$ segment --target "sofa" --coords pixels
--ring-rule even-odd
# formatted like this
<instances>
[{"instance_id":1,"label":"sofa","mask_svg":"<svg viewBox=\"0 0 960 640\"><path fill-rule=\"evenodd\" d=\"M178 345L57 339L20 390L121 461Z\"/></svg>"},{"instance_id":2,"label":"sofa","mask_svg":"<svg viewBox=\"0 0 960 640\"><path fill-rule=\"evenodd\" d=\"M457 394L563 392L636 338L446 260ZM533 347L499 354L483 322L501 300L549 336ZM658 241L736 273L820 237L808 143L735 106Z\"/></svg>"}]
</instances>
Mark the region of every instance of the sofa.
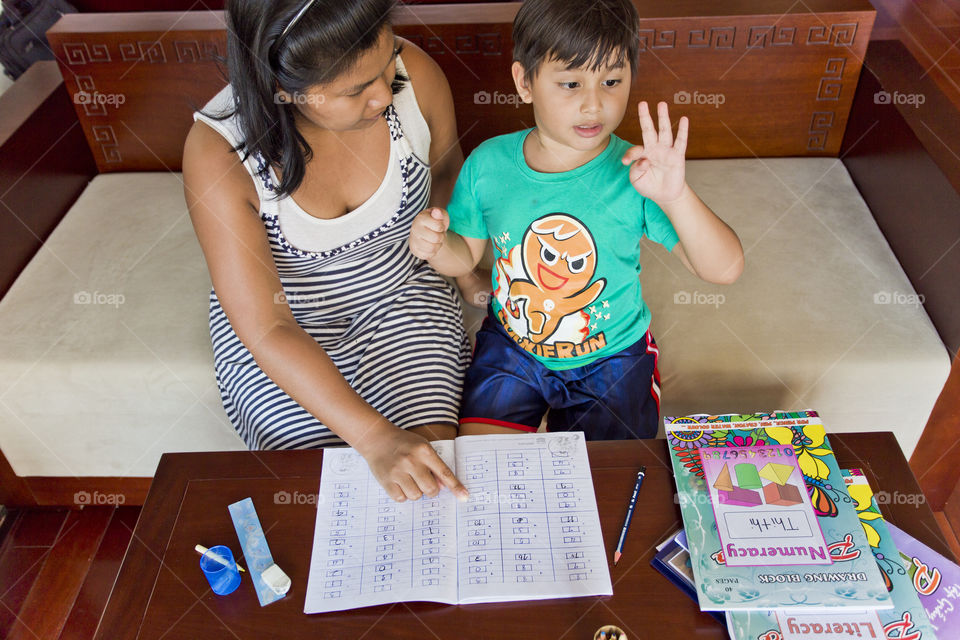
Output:
<instances>
[{"instance_id":1,"label":"sofa","mask_svg":"<svg viewBox=\"0 0 960 640\"><path fill-rule=\"evenodd\" d=\"M215 71L223 40L222 13L186 12L64 17L48 34L59 62L36 65L3 97L21 124L5 137L4 152L18 147L17 134L50 135L48 154L32 149L18 164L7 159L6 225L11 229L0 302L0 470L16 481L4 500L61 505L79 490L132 503L139 502L163 452L244 449L220 406L207 327L209 277L185 206L178 159L192 109L201 106L225 81ZM692 122L688 179L693 189L741 236L747 269L736 285L721 287L698 281L660 247L644 242L641 279L661 353L662 415L816 408L831 431L891 430L908 457L915 447L948 374L957 339L956 322L931 320L931 297L942 285L917 289L877 219L872 195L857 184L867 169L851 161L872 143L870 119L897 119L904 104L885 104L863 80L872 73L858 64L866 54L873 11L865 3L837 2L837 17L799 13L770 26L758 3L744 16L644 16L641 59L651 72L638 97L669 100L672 113L688 113ZM435 56L451 79L465 152L485 137L530 124L530 114L482 97L510 91L503 52L509 52L509 23L518 3L498 3L457 10L442 6L406 8L396 29ZM761 72L786 92L759 104L756 87ZM483 311L468 308L467 329L475 332ZM619 133L627 139L640 139L628 117ZM725 95L723 106L696 97ZM720 69L738 69L718 81Z\"/></svg>"}]
</instances>

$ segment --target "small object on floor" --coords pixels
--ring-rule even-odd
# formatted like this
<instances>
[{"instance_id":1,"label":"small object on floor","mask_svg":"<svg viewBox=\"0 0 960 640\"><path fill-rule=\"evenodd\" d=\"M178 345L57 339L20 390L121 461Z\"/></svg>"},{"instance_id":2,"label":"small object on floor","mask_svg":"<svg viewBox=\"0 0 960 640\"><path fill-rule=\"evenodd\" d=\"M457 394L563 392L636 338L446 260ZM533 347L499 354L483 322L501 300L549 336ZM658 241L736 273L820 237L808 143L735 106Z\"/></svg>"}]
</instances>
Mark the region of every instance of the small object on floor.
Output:
<instances>
[{"instance_id":1,"label":"small object on floor","mask_svg":"<svg viewBox=\"0 0 960 640\"><path fill-rule=\"evenodd\" d=\"M272 591L278 595L284 595L289 591L291 584L291 579L276 564L272 564L268 568L264 570L261 576L266 584Z\"/></svg>"},{"instance_id":2,"label":"small object on floor","mask_svg":"<svg viewBox=\"0 0 960 640\"><path fill-rule=\"evenodd\" d=\"M200 566L213 592L218 595L228 595L236 590L241 580L231 549L223 545L217 545L206 551L201 557Z\"/></svg>"},{"instance_id":3,"label":"small object on floor","mask_svg":"<svg viewBox=\"0 0 960 640\"><path fill-rule=\"evenodd\" d=\"M627 640L627 636L620 628L613 625L605 625L596 631L592 640Z\"/></svg>"},{"instance_id":4,"label":"small object on floor","mask_svg":"<svg viewBox=\"0 0 960 640\"><path fill-rule=\"evenodd\" d=\"M195 550L202 555L208 552L207 548L199 544L195 545ZM221 558L215 554L210 555L224 564L228 564L225 559ZM241 572L247 572L239 563L236 563L237 569Z\"/></svg>"}]
</instances>

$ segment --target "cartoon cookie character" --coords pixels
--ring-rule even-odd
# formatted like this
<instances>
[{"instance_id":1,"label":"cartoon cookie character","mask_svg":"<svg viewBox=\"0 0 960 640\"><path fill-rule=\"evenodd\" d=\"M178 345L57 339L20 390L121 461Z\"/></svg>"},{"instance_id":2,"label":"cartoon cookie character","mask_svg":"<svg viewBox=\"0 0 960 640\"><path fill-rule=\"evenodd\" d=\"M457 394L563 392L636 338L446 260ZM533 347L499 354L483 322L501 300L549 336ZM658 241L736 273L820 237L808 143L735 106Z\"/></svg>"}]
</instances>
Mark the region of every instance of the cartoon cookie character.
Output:
<instances>
[{"instance_id":1,"label":"cartoon cookie character","mask_svg":"<svg viewBox=\"0 0 960 640\"><path fill-rule=\"evenodd\" d=\"M533 221L524 234L521 251L523 266L527 278L516 278L510 284L508 292L508 305L515 316L521 306L528 322L531 342L542 343L552 335L564 317L580 311L598 298L605 286L605 277L589 284L596 270L597 260L595 243L588 229L578 220L567 214L552 213Z\"/></svg>"}]
</instances>

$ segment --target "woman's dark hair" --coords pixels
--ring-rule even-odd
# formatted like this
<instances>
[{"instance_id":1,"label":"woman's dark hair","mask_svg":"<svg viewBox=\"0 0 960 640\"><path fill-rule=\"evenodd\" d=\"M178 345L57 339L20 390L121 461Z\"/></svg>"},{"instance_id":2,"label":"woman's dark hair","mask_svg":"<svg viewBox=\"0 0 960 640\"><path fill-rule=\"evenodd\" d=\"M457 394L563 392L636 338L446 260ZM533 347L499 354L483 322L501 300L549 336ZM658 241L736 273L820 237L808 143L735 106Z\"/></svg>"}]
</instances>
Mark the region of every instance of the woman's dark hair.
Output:
<instances>
[{"instance_id":1,"label":"woman's dark hair","mask_svg":"<svg viewBox=\"0 0 960 640\"><path fill-rule=\"evenodd\" d=\"M639 28L639 17L631 0L524 0L513 24L514 60L520 62L530 79L535 78L544 62L554 60L567 64L571 68L589 67L594 72L611 59L617 64L630 64L631 72L636 72L639 50L638 36Z\"/></svg>"},{"instance_id":2,"label":"woman's dark hair","mask_svg":"<svg viewBox=\"0 0 960 640\"><path fill-rule=\"evenodd\" d=\"M244 151L244 161L251 155L261 155L269 165L280 167L281 177L276 198L292 194L302 184L306 165L312 157L312 150L294 124L295 104L279 100L277 87L294 96L305 94L309 87L332 80L351 68L363 54L375 45L384 28L388 25L396 0L226 0L227 42L227 66L235 100L233 111L210 116L222 120L236 115L243 138L234 151ZM398 73L392 89L396 94L407 79Z\"/></svg>"}]
</instances>

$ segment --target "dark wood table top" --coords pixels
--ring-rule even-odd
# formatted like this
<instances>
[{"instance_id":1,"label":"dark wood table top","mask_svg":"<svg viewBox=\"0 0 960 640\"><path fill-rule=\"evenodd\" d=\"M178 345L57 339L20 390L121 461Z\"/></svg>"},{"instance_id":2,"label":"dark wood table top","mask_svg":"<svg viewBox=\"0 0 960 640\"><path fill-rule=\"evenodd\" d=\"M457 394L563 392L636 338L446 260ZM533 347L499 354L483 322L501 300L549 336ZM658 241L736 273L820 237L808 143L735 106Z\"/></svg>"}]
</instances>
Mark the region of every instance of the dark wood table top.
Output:
<instances>
[{"instance_id":1,"label":"dark wood table top","mask_svg":"<svg viewBox=\"0 0 960 640\"><path fill-rule=\"evenodd\" d=\"M649 565L657 544L682 525L667 448L664 440L590 442L588 446L605 546L612 555L639 465L646 465L647 473L620 564L611 568L614 596L458 606L419 602L402 603L310 616L303 613L323 451L188 453L163 455L96 636L104 640L128 638L253 639L278 638L554 638L589 639L600 626L616 623L631 638L727 638L725 629ZM889 520L943 554L952 557L892 432L830 435L840 467L861 467L874 488L890 498L880 508ZM261 608L247 573L235 593L221 598L210 592L193 545L227 544L239 558L240 548L226 505L252 496L275 562L292 578L293 587L284 599Z\"/></svg>"}]
</instances>

